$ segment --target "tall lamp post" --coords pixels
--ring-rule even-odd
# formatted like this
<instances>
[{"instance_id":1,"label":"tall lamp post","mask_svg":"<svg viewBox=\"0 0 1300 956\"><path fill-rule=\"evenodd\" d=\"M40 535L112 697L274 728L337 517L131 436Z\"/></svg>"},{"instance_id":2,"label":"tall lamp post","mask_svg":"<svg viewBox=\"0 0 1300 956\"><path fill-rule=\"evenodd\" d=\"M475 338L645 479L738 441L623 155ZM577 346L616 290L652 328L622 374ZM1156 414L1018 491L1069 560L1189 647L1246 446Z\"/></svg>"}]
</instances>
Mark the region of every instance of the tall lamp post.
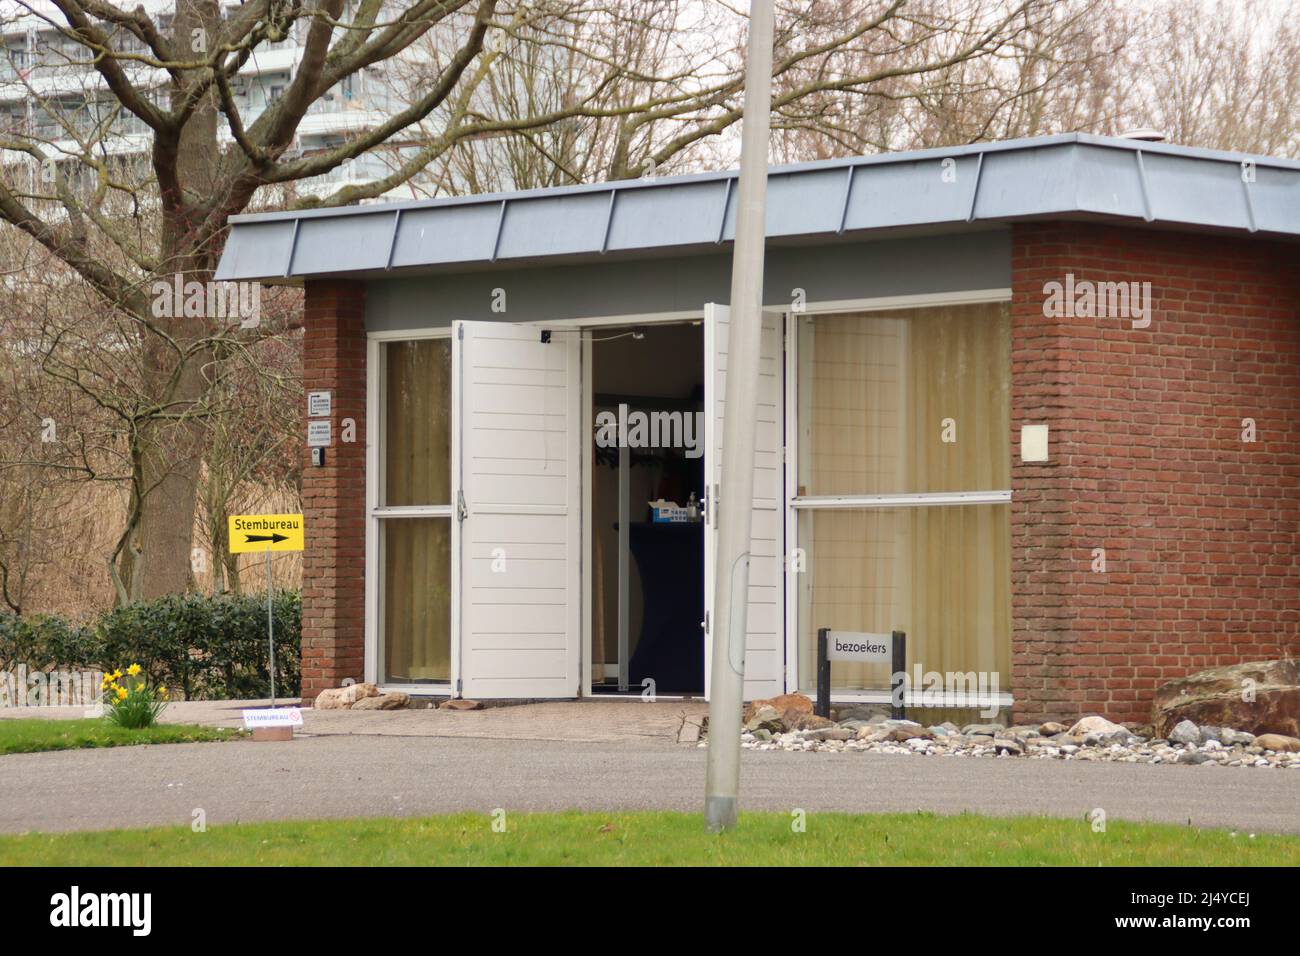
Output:
<instances>
[{"instance_id":1,"label":"tall lamp post","mask_svg":"<svg viewBox=\"0 0 1300 956\"><path fill-rule=\"evenodd\" d=\"M716 559L705 809L706 828L717 833L737 823L741 724L744 681L744 651L746 627L760 356L765 239L765 205L770 119L770 97L774 19L772 0L752 0L746 58L742 141L732 273L720 495Z\"/></svg>"}]
</instances>

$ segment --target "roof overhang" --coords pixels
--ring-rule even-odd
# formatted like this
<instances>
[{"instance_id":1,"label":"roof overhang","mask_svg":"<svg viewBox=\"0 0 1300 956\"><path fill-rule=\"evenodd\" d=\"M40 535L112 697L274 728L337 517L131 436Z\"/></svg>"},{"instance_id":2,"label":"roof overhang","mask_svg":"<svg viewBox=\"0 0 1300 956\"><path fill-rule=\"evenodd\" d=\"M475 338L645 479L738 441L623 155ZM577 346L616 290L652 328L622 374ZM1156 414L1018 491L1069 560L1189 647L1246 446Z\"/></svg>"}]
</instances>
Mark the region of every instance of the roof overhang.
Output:
<instances>
[{"instance_id":1,"label":"roof overhang","mask_svg":"<svg viewBox=\"0 0 1300 956\"><path fill-rule=\"evenodd\" d=\"M1272 237L1300 237L1300 162L1083 134L1070 134L958 147L857 157L769 169L766 236L775 243L816 242L922 230L951 231L1033 219L1125 221L1159 228L1237 232ZM736 171L432 200L235 216L216 278L292 282L312 277L448 271L615 257L681 254L723 247L734 239Z\"/></svg>"}]
</instances>

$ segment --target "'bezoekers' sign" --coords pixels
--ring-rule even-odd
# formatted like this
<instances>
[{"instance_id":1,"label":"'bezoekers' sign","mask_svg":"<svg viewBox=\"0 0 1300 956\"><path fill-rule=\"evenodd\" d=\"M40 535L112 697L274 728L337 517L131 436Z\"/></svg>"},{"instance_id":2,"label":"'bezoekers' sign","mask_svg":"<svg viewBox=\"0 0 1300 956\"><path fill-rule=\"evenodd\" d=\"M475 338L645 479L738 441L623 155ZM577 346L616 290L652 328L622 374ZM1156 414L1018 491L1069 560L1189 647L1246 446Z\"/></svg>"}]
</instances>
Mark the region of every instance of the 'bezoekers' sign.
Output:
<instances>
[{"instance_id":1,"label":"'bezoekers' sign","mask_svg":"<svg viewBox=\"0 0 1300 956\"><path fill-rule=\"evenodd\" d=\"M891 663L892 639L890 634L879 634L829 631L827 649L827 659L834 661L848 661L862 663Z\"/></svg>"}]
</instances>

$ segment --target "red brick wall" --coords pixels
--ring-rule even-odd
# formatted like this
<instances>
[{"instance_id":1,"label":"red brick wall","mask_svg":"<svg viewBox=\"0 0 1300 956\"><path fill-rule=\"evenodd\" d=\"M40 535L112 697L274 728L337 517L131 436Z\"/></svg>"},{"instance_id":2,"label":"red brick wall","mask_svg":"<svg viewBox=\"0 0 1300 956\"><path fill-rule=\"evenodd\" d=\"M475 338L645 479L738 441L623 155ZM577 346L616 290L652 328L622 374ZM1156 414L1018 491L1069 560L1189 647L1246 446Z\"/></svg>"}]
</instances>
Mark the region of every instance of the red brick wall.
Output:
<instances>
[{"instance_id":1,"label":"red brick wall","mask_svg":"<svg viewBox=\"0 0 1300 956\"><path fill-rule=\"evenodd\" d=\"M305 293L304 389L332 391L332 446L327 449L324 467L311 467L309 450L304 447L303 507L306 525L306 546L303 557L302 694L304 700L314 699L321 689L339 686L343 679L363 680L366 414L366 341L364 327L364 284L350 281L307 282ZM346 418L355 422L355 441L345 442L343 431Z\"/></svg>"},{"instance_id":2,"label":"red brick wall","mask_svg":"<svg viewBox=\"0 0 1300 956\"><path fill-rule=\"evenodd\" d=\"M1095 711L1119 720L1149 721L1154 689L1166 680L1207 667L1300 653L1300 246L1238 238L1207 237L1087 223L1018 224L1013 242L1013 680L1018 716L1070 718ZM1044 282L1063 282L1068 271L1078 280L1151 281L1151 326L1136 330L1128 318L1044 318ZM1036 465L1019 462L1019 429L1024 422L1049 424L1051 461ZM1242 442L1242 419L1256 420L1257 443ZM1093 548L1105 548L1107 573L1092 571Z\"/></svg>"}]
</instances>

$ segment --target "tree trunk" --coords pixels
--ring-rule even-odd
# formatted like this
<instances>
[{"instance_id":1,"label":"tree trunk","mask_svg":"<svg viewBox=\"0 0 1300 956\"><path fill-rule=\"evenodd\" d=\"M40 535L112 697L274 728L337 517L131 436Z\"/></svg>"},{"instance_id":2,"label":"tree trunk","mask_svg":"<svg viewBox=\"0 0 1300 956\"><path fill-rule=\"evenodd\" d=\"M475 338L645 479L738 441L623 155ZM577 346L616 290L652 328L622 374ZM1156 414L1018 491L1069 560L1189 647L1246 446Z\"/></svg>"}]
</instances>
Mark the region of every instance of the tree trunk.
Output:
<instances>
[{"instance_id":1,"label":"tree trunk","mask_svg":"<svg viewBox=\"0 0 1300 956\"><path fill-rule=\"evenodd\" d=\"M153 414L140 423L141 452L133 469L140 496L140 518L119 567L129 601L147 600L190 589L194 582L191 561L201 468L208 428L204 415L214 355L209 343L214 329L207 315L187 317L182 303L173 301L166 315L144 317L162 333L146 330L143 337L143 383L149 398L157 403ZM217 112L213 93L208 94L182 129L174 145L174 179L163 185L161 197L160 266L156 280L172 282L179 273L183 283L199 282L209 289L218 249L198 247L197 228L202 201L218 183ZM217 0L195 0L177 6L173 27L179 44L189 40L200 53L219 36L221 20ZM170 147L155 145L155 166L168 164ZM173 106L185 92L172 88Z\"/></svg>"}]
</instances>

